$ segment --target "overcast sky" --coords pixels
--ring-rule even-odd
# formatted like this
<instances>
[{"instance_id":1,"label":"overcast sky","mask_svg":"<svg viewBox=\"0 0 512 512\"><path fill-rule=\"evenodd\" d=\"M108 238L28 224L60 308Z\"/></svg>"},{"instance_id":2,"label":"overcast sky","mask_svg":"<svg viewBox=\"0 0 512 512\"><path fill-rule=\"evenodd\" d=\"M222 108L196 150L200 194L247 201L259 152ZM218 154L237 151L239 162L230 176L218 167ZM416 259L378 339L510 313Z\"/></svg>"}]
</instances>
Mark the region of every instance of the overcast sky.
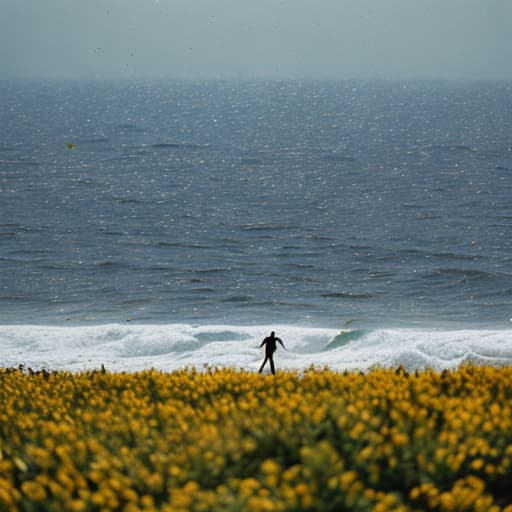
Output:
<instances>
[{"instance_id":1,"label":"overcast sky","mask_svg":"<svg viewBox=\"0 0 512 512\"><path fill-rule=\"evenodd\" d=\"M0 78L141 78L207 79L212 78L383 78L400 79L429 78L512 79L512 0L4 0L0 0Z\"/></svg>"}]
</instances>

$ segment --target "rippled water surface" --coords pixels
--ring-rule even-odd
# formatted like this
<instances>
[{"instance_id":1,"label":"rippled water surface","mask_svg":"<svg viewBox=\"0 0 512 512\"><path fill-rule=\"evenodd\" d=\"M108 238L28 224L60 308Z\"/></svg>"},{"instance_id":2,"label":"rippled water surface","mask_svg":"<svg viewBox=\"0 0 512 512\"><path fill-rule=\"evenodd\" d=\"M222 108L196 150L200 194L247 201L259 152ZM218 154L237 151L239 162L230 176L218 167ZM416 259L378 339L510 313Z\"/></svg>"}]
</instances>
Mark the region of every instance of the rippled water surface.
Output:
<instances>
[{"instance_id":1,"label":"rippled water surface","mask_svg":"<svg viewBox=\"0 0 512 512\"><path fill-rule=\"evenodd\" d=\"M508 83L290 82L114 84L56 83L0 84L0 324L106 323L132 321L157 324L296 324L337 328L350 321L361 327L460 325L501 328L510 326L512 289L512 90Z\"/></svg>"}]
</instances>

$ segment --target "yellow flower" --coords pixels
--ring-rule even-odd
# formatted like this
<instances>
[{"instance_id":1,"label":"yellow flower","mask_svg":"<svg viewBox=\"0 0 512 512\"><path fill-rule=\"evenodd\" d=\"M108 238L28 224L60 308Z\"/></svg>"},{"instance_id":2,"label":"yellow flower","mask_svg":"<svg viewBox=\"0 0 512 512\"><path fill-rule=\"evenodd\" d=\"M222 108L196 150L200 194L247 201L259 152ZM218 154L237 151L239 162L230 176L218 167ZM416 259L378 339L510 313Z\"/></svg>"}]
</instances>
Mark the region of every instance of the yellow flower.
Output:
<instances>
[{"instance_id":1,"label":"yellow flower","mask_svg":"<svg viewBox=\"0 0 512 512\"><path fill-rule=\"evenodd\" d=\"M306 484L302 482L300 482L295 486L295 490L296 494L300 496L304 495L308 492L308 488Z\"/></svg>"},{"instance_id":2,"label":"yellow flower","mask_svg":"<svg viewBox=\"0 0 512 512\"><path fill-rule=\"evenodd\" d=\"M169 374L152 370L134 373L84 372L52 372L48 375L0 369L0 423L4 426L0 438L0 508L16 507L20 499L29 500L28 494L45 497L44 507L82 510L84 503L93 508L113 509L127 506L130 512L145 510L218 510L249 507L249 501L261 510L271 507L281 510L329 506L322 496L336 494L346 507L400 511L419 507L434 507L440 511L467 510L493 512L501 501L478 475L490 480L510 478L512 469L512 446L509 441L512 424L512 368L466 366L445 372L420 371L406 375L404 370L376 368L363 374L310 368L304 372L282 372L278 383L253 373L227 369L180 370ZM389 472L405 477L412 462L416 467L412 488L406 488L409 477L396 484L396 496L379 491L389 478ZM254 414L263 408L267 414Z\"/></svg>"},{"instance_id":3,"label":"yellow flower","mask_svg":"<svg viewBox=\"0 0 512 512\"><path fill-rule=\"evenodd\" d=\"M471 468L477 471L481 469L484 466L485 462L482 458L480 458L473 460L471 463Z\"/></svg>"},{"instance_id":4,"label":"yellow flower","mask_svg":"<svg viewBox=\"0 0 512 512\"><path fill-rule=\"evenodd\" d=\"M409 492L409 496L411 499L412 500L416 500L420 497L421 493L421 489L418 487L413 487Z\"/></svg>"},{"instance_id":5,"label":"yellow flower","mask_svg":"<svg viewBox=\"0 0 512 512\"><path fill-rule=\"evenodd\" d=\"M161 474L155 472L150 475L147 481L147 484L150 490L156 493L160 492L163 490L164 486L164 480Z\"/></svg>"},{"instance_id":6,"label":"yellow flower","mask_svg":"<svg viewBox=\"0 0 512 512\"><path fill-rule=\"evenodd\" d=\"M270 475L277 474L280 470L280 466L275 461L271 459L266 459L261 465L261 469L265 474Z\"/></svg>"},{"instance_id":7,"label":"yellow flower","mask_svg":"<svg viewBox=\"0 0 512 512\"><path fill-rule=\"evenodd\" d=\"M68 506L70 511L73 512L81 512L87 509L87 504L85 501L77 499L78 500L73 500L66 506Z\"/></svg>"},{"instance_id":8,"label":"yellow flower","mask_svg":"<svg viewBox=\"0 0 512 512\"><path fill-rule=\"evenodd\" d=\"M350 485L357 480L357 473L354 471L348 471L339 476L340 485L341 489L345 491L349 489Z\"/></svg>"},{"instance_id":9,"label":"yellow flower","mask_svg":"<svg viewBox=\"0 0 512 512\"><path fill-rule=\"evenodd\" d=\"M26 481L21 484L21 489L24 495L25 495L32 501L37 502L45 500L47 497L46 491L45 491L44 487L37 482L33 481Z\"/></svg>"}]
</instances>

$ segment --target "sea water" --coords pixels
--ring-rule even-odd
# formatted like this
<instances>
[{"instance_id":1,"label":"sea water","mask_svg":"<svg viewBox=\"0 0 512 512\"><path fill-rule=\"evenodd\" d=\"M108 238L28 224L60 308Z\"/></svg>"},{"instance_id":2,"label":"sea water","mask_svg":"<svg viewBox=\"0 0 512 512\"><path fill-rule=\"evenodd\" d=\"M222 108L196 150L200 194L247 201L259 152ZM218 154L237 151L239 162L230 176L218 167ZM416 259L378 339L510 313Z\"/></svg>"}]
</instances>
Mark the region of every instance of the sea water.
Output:
<instances>
[{"instance_id":1,"label":"sea water","mask_svg":"<svg viewBox=\"0 0 512 512\"><path fill-rule=\"evenodd\" d=\"M213 81L152 83L0 82L0 365L82 369L104 365L117 370L211 365L257 369L263 358L258 343L273 329L289 349L276 355L278 369L328 365L336 369L367 368L375 364L446 368L466 361L508 363L512 358L512 83L500 82L391 82Z\"/></svg>"}]
</instances>

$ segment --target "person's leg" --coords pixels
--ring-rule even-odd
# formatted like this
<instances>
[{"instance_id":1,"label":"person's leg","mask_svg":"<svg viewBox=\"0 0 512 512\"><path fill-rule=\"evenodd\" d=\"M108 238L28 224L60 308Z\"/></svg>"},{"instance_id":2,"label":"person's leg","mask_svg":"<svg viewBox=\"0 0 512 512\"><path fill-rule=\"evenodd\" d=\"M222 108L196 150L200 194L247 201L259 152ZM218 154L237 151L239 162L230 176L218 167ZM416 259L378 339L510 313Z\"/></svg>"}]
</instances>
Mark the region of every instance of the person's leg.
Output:
<instances>
[{"instance_id":1,"label":"person's leg","mask_svg":"<svg viewBox=\"0 0 512 512\"><path fill-rule=\"evenodd\" d=\"M272 374L275 375L275 369L273 360L273 356L270 356L269 361L270 359L270 365Z\"/></svg>"},{"instance_id":2,"label":"person's leg","mask_svg":"<svg viewBox=\"0 0 512 512\"><path fill-rule=\"evenodd\" d=\"M268 357L266 356L264 360L262 365L261 366L259 370L259 373L261 373L267 361Z\"/></svg>"}]
</instances>

